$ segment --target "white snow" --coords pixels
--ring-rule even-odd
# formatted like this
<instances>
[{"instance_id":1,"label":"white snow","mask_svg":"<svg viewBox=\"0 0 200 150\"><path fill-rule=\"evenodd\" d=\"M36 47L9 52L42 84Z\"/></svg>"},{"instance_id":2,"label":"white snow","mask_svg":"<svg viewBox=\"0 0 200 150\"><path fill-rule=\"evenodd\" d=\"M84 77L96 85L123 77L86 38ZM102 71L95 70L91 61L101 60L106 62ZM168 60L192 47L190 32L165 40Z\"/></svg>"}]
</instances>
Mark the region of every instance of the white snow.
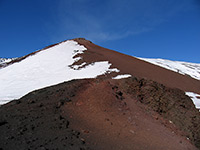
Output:
<instances>
[{"instance_id":1,"label":"white snow","mask_svg":"<svg viewBox=\"0 0 200 150\"><path fill-rule=\"evenodd\" d=\"M192 92L185 92L185 94L191 98L196 108L200 110L200 95Z\"/></svg>"},{"instance_id":2,"label":"white snow","mask_svg":"<svg viewBox=\"0 0 200 150\"><path fill-rule=\"evenodd\" d=\"M4 68L0 69L0 104L6 103L14 99L18 99L28 93L34 90L42 88L53 85L74 79L93 78L103 74L108 73L115 71L115 72L119 72L117 68L109 69L111 65L108 61L95 62L95 63L84 66L86 64L85 63L75 67L74 70L70 65L82 58L72 58L76 55L82 53L87 49L83 46L79 45L77 42L70 40L71 41L66 41L59 44L46 50L42 50L34 55L28 57L20 62L10 65ZM83 66L85 67L78 69L78 68Z\"/></svg>"},{"instance_id":3,"label":"white snow","mask_svg":"<svg viewBox=\"0 0 200 150\"><path fill-rule=\"evenodd\" d=\"M195 63L191 63L178 61L174 61L162 59L157 59L145 58L141 58L137 57L140 59L148 62L162 67L184 75L188 75L195 79L200 80L200 64Z\"/></svg>"},{"instance_id":4,"label":"white snow","mask_svg":"<svg viewBox=\"0 0 200 150\"><path fill-rule=\"evenodd\" d=\"M111 78L114 79L119 79L128 78L132 76L129 74L125 74L123 75L116 75L118 76Z\"/></svg>"}]
</instances>

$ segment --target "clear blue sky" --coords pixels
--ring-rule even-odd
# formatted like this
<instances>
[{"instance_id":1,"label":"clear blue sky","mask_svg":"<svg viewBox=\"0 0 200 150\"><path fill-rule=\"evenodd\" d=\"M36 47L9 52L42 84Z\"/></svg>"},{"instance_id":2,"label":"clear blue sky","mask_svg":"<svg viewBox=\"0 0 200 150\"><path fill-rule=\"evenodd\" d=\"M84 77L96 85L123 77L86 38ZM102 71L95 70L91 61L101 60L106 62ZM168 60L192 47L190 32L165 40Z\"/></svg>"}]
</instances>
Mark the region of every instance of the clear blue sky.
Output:
<instances>
[{"instance_id":1,"label":"clear blue sky","mask_svg":"<svg viewBox=\"0 0 200 150\"><path fill-rule=\"evenodd\" d=\"M163 58L173 60L179 60L200 63L200 0L0 0L0 57L19 57L57 42L78 37L84 37L101 46L134 56L153 58Z\"/></svg>"}]
</instances>

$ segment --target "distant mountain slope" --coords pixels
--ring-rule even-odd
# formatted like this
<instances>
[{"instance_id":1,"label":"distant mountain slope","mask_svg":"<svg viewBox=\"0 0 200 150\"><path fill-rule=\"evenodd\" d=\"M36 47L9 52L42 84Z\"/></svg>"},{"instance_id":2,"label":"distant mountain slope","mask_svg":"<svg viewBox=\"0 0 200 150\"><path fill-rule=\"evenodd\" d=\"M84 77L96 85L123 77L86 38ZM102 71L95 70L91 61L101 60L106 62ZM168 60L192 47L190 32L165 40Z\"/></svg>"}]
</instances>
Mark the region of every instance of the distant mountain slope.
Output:
<instances>
[{"instance_id":1,"label":"distant mountain slope","mask_svg":"<svg viewBox=\"0 0 200 150\"><path fill-rule=\"evenodd\" d=\"M188 75L195 79L200 80L200 64L195 63L191 63L178 61L174 61L163 59L159 59L143 58L139 58L143 60L151 63L162 67L184 75Z\"/></svg>"},{"instance_id":2,"label":"distant mountain slope","mask_svg":"<svg viewBox=\"0 0 200 150\"><path fill-rule=\"evenodd\" d=\"M0 64L7 62L9 62L13 59L7 58L0 58Z\"/></svg>"},{"instance_id":3,"label":"distant mountain slope","mask_svg":"<svg viewBox=\"0 0 200 150\"><path fill-rule=\"evenodd\" d=\"M6 63L8 63L17 58L0 58L0 67L4 65Z\"/></svg>"}]
</instances>

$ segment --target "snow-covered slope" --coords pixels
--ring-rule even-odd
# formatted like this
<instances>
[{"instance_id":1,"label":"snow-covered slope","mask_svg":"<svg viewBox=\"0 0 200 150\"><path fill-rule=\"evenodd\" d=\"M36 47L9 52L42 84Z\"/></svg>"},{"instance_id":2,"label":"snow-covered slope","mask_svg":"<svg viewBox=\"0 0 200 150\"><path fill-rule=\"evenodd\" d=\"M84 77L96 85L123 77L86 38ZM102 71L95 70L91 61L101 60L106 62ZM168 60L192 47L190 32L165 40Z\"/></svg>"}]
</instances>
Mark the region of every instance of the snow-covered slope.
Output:
<instances>
[{"instance_id":1,"label":"snow-covered slope","mask_svg":"<svg viewBox=\"0 0 200 150\"><path fill-rule=\"evenodd\" d=\"M34 90L42 88L60 83L74 79L93 78L106 73L119 72L113 79L117 79L126 78L130 77L132 73L128 71L134 64L135 59L128 65L130 66L127 71L121 72L117 69L124 70L122 63L126 62L127 57L124 56L117 53L113 53L108 57L98 59L94 59L97 57L106 55L109 53L103 53L104 50L98 50L99 47L94 47L96 55L90 50L90 46L95 46L91 44L88 48L88 52L90 52L86 55L92 57L88 59L88 60L92 59L92 61L86 62L87 57L82 55L83 59L80 57L73 57L83 53L87 50L87 46L79 45L77 41L71 40L66 41L43 50L39 51L17 60L16 62L7 66L5 64L13 59L0 59L0 104L6 103L14 99L17 99ZM172 61L161 59L154 59L138 58L140 59L179 73L188 75L195 79L200 80L200 64L189 63L185 62ZM122 57L125 61L116 60L121 63L117 63L111 59L113 55L121 59ZM194 103L198 109L200 106L197 101L199 101L199 97L196 97ZM190 87L186 92L187 96L190 91ZM140 66L146 66L147 63L142 62L144 63ZM110 69L111 65L118 67ZM109 60L107 61L100 61L102 60ZM74 65L78 60L79 62Z\"/></svg>"},{"instance_id":2,"label":"snow-covered slope","mask_svg":"<svg viewBox=\"0 0 200 150\"><path fill-rule=\"evenodd\" d=\"M87 50L85 47L80 45L76 42L72 40L70 40L61 43L46 50L43 50L36 53L17 63L15 63L4 68L0 69L0 104L6 103L14 99L17 99L34 90L57 84L62 82L67 81L74 79L93 78L106 73L115 72L119 72L117 68L110 69L111 64L107 61L96 62L92 64L81 64L78 70L79 66L70 66L75 62L82 58L78 57L74 58L75 55L83 53Z\"/></svg>"},{"instance_id":3,"label":"snow-covered slope","mask_svg":"<svg viewBox=\"0 0 200 150\"><path fill-rule=\"evenodd\" d=\"M144 58L138 58L148 62L159 66L165 68L179 73L184 75L188 75L195 79L200 80L200 64L194 63L185 62L179 61L173 61L164 59L160 59Z\"/></svg>"},{"instance_id":4,"label":"snow-covered slope","mask_svg":"<svg viewBox=\"0 0 200 150\"><path fill-rule=\"evenodd\" d=\"M184 75L188 75L195 79L200 80L200 64L195 63L191 63L178 61L174 61L162 59L158 59L142 58L138 58L148 62L162 67L179 73Z\"/></svg>"}]
</instances>

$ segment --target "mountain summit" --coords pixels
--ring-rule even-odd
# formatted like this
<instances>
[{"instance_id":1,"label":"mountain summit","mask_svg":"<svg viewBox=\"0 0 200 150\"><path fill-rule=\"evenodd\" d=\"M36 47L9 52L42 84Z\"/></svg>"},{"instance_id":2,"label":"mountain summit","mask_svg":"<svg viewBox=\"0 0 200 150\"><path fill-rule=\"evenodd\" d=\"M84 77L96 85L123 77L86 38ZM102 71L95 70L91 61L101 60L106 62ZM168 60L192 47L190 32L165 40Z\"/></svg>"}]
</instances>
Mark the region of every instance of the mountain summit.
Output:
<instances>
[{"instance_id":1,"label":"mountain summit","mask_svg":"<svg viewBox=\"0 0 200 150\"><path fill-rule=\"evenodd\" d=\"M127 77L131 76L140 77L152 80L173 88L178 88L186 92L193 92L200 95L200 81L192 78L188 76L175 73L166 69L150 64L136 58L103 48L94 44L91 42L82 38L78 38L73 40L69 40L56 44L47 47L43 49L28 55L21 58L16 59L12 62L8 62L9 66L0 69L0 91L5 91L0 93L0 97L1 103L7 102L13 99L17 99L30 92L34 90L57 84L65 81L69 81L73 79L94 78L98 77L102 75L113 78L120 78ZM4 66L6 65L4 62Z\"/></svg>"},{"instance_id":2,"label":"mountain summit","mask_svg":"<svg viewBox=\"0 0 200 150\"><path fill-rule=\"evenodd\" d=\"M0 69L0 100L1 104L0 111L0 149L54 149L89 150L93 149L98 150L133 150L158 150L162 149L171 150L185 150L189 149L194 150L200 148L200 118L199 107L200 81L187 73L185 74L176 72L148 62L144 60L101 47L83 38L71 39L47 47L20 58L15 59L3 65Z\"/></svg>"}]
</instances>

